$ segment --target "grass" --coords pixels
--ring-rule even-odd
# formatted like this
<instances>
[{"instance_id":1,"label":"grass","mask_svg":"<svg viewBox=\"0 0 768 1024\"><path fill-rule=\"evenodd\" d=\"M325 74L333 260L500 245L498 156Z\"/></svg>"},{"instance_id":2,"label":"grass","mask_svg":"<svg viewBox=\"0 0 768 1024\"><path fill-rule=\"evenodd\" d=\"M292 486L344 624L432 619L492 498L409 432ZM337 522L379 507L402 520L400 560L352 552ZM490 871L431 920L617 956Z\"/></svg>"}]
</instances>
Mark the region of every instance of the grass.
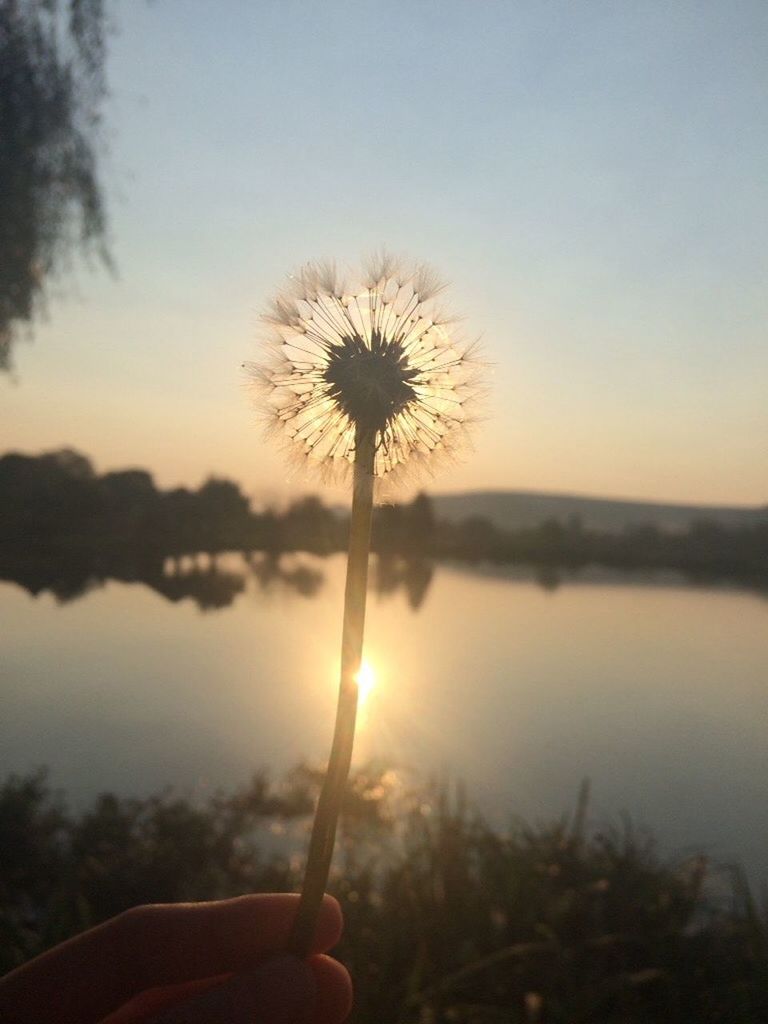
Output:
<instances>
[{"instance_id":1,"label":"grass","mask_svg":"<svg viewBox=\"0 0 768 1024\"><path fill-rule=\"evenodd\" d=\"M352 971L356 990L355 1022L377 1024L483 1024L683 1022L737 1024L768 1021L768 927L740 872L713 868L702 856L672 863L660 855L651 839L625 824L599 832L587 826L587 794L583 790L572 818L534 827L520 822L502 832L489 826L472 810L460 788L403 785L392 771L370 767L351 778L331 888L343 903L347 925L338 955ZM0 791L0 965L5 970L77 931L137 903L223 897L244 892L298 888L309 812L322 774L303 767L277 784L258 774L249 787L196 804L168 793L139 801L103 795L84 814L72 815L42 775L8 779Z\"/></svg>"}]
</instances>

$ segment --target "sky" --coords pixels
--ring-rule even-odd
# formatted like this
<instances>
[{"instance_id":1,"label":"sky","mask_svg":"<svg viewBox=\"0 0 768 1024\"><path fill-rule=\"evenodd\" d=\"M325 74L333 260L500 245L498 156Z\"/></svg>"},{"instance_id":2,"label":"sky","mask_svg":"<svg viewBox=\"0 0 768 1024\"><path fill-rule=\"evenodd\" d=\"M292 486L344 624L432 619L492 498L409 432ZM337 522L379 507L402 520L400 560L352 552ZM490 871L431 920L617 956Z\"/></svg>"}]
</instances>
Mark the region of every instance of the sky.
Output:
<instances>
[{"instance_id":1,"label":"sky","mask_svg":"<svg viewBox=\"0 0 768 1024\"><path fill-rule=\"evenodd\" d=\"M46 322L16 352L14 378L0 379L0 448L32 452L71 445L92 457L98 469L148 467L160 485L197 484L211 473L237 478L257 501L276 501L315 487L290 473L279 451L263 438L240 364L259 355L259 312L288 273L310 258L332 257L349 264L381 246L431 263L450 281L450 305L465 318L464 330L481 338L492 386L485 417L463 462L424 485L435 491L508 488L704 503L768 503L768 61L768 5L762 0L648 0L227 0L126 0L114 6L103 164L116 275L80 264L52 290Z\"/></svg>"}]
</instances>

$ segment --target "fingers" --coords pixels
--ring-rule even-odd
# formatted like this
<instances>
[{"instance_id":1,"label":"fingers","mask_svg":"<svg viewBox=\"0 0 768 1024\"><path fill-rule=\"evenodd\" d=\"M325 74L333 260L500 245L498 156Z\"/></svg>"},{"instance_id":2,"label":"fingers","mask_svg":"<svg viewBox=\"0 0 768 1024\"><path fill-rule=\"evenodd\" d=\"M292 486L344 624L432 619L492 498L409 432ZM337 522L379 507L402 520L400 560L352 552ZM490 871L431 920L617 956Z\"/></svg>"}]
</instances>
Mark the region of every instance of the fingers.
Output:
<instances>
[{"instance_id":1,"label":"fingers","mask_svg":"<svg viewBox=\"0 0 768 1024\"><path fill-rule=\"evenodd\" d=\"M350 1012L352 1001L351 981L345 968L330 957L315 954L306 963L289 956L270 958L254 970L238 977L214 979L157 989L144 993L104 1020L100 1024L210 1024L214 1021L226 1024L342 1024Z\"/></svg>"},{"instance_id":2,"label":"fingers","mask_svg":"<svg viewBox=\"0 0 768 1024\"><path fill-rule=\"evenodd\" d=\"M221 975L221 976L148 989L131 999L114 1012L101 1020L98 1024L137 1024L148 1021L170 1007L190 1001L196 996L222 985L231 979L232 975Z\"/></svg>"},{"instance_id":3,"label":"fingers","mask_svg":"<svg viewBox=\"0 0 768 1024\"><path fill-rule=\"evenodd\" d=\"M296 894L252 895L213 903L147 906L134 909L48 952L0 981L0 1016L21 1024L38 1024L49 1017L51 1006L57 1006L56 1024L94 1024L138 993L148 989L226 974L244 974L271 953L284 950L300 898ZM342 926L341 910L333 898L325 896L312 949L319 952L329 949L340 937Z\"/></svg>"},{"instance_id":4,"label":"fingers","mask_svg":"<svg viewBox=\"0 0 768 1024\"><path fill-rule=\"evenodd\" d=\"M269 959L250 972L235 977L220 986L147 1020L145 1024L210 1024L214 1021L224 1024L311 1024L315 1000L316 985L314 975L308 964L292 956L284 955Z\"/></svg>"},{"instance_id":5,"label":"fingers","mask_svg":"<svg viewBox=\"0 0 768 1024\"><path fill-rule=\"evenodd\" d=\"M343 965L333 958L323 955L315 955L308 960L315 979L316 997L312 1024L341 1024L351 1012L353 1000L353 988L349 973Z\"/></svg>"},{"instance_id":6,"label":"fingers","mask_svg":"<svg viewBox=\"0 0 768 1024\"><path fill-rule=\"evenodd\" d=\"M115 920L115 941L126 967L123 984L133 993L150 987L221 974L245 972L269 954L285 950L299 899L295 893L245 896L221 902L140 907ZM332 947L341 936L342 920L340 907L332 897L326 896L323 901L312 951L322 952Z\"/></svg>"}]
</instances>

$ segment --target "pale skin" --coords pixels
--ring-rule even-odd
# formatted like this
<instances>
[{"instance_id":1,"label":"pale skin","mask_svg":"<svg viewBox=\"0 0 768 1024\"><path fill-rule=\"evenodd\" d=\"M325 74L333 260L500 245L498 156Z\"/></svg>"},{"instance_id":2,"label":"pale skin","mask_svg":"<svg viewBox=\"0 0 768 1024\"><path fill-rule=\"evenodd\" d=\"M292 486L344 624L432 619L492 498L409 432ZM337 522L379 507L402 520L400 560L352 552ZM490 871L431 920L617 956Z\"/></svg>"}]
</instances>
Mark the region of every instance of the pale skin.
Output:
<instances>
[{"instance_id":1,"label":"pale skin","mask_svg":"<svg viewBox=\"0 0 768 1024\"><path fill-rule=\"evenodd\" d=\"M194 1024L342 1024L351 1007L351 983L346 968L325 953L338 942L343 925L340 907L332 897L324 896L309 957L303 960L284 954L299 900L296 894L251 895L209 903L156 905L135 908L59 945L0 979L0 1019L8 1024Z\"/></svg>"}]
</instances>

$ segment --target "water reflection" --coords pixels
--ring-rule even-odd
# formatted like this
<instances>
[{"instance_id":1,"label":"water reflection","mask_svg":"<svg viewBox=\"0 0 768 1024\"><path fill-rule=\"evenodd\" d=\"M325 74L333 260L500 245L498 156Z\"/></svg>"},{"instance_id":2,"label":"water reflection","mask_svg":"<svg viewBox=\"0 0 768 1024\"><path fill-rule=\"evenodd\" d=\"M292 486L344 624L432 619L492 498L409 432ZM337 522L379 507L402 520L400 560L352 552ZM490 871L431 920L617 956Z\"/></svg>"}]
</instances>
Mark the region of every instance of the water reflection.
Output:
<instances>
[{"instance_id":1,"label":"water reflection","mask_svg":"<svg viewBox=\"0 0 768 1024\"><path fill-rule=\"evenodd\" d=\"M111 581L142 584L172 603L190 599L203 613L229 607L245 591L249 576L255 584L258 593L269 598L288 593L308 599L318 597L326 582L326 573L318 564L319 558L302 555L252 552L220 556L200 555L177 558L124 556L114 557L58 552L54 555L17 556L0 559L0 579L15 583L33 596L50 592L59 604L71 603ZM402 591L410 608L415 611L424 604L433 576L433 565L423 559L405 559L395 556L379 556L374 562L371 581L377 596L388 597Z\"/></svg>"},{"instance_id":2,"label":"water reflection","mask_svg":"<svg viewBox=\"0 0 768 1024\"><path fill-rule=\"evenodd\" d=\"M424 602L432 581L434 570L433 564L423 559L416 558L407 560L400 557L389 555L381 555L377 558L373 581L377 596L386 597L404 589L410 609L417 611Z\"/></svg>"},{"instance_id":3,"label":"water reflection","mask_svg":"<svg viewBox=\"0 0 768 1024\"><path fill-rule=\"evenodd\" d=\"M556 567L549 565L545 565L538 568L536 578L538 583L544 590L553 592L559 588L562 582L562 574Z\"/></svg>"},{"instance_id":4,"label":"water reflection","mask_svg":"<svg viewBox=\"0 0 768 1024\"><path fill-rule=\"evenodd\" d=\"M90 590L100 586L103 581L86 561L63 557L58 559L29 558L6 560L0 563L0 579L15 583L34 597L49 591L56 599L58 603L63 604L82 596Z\"/></svg>"},{"instance_id":5,"label":"water reflection","mask_svg":"<svg viewBox=\"0 0 768 1024\"><path fill-rule=\"evenodd\" d=\"M167 560L163 558L117 558L82 556L62 553L56 556L6 560L0 563L0 579L16 583L34 597L46 592L51 593L59 604L70 603L103 586L109 580L142 584L174 604L189 597L203 612L228 607L245 588L245 578L242 572L223 570L215 559Z\"/></svg>"},{"instance_id":6,"label":"water reflection","mask_svg":"<svg viewBox=\"0 0 768 1024\"><path fill-rule=\"evenodd\" d=\"M170 574L163 569L148 576L138 577L137 581L143 583L151 589L173 603L190 597L202 612L228 607L245 588L245 579L241 573L222 571L215 560L211 559L207 568L194 567L186 572L176 567Z\"/></svg>"},{"instance_id":7,"label":"water reflection","mask_svg":"<svg viewBox=\"0 0 768 1024\"><path fill-rule=\"evenodd\" d=\"M111 581L142 584L172 603L190 599L200 611L207 612L228 608L247 588L250 579L259 594L270 599L290 593L309 600L318 596L326 584L326 558L299 553L253 552L189 555L174 558L151 554L78 552L59 549L47 552L0 554L0 580L12 581L34 596L48 592L61 604L71 603ZM452 563L452 567L470 577L489 577L521 582L535 582L543 591L553 593L565 584L605 584L657 587L691 585L715 589L753 589L731 581L692 580L689 575L675 570L644 570L624 571L596 566L576 568L515 563ZM381 599L403 594L411 611L418 611L425 603L434 579L434 563L424 558L386 553L374 557L370 579L373 590ZM755 588L764 597L766 591Z\"/></svg>"},{"instance_id":8,"label":"water reflection","mask_svg":"<svg viewBox=\"0 0 768 1024\"><path fill-rule=\"evenodd\" d=\"M422 775L446 770L465 779L489 816L513 808L523 816L552 815L572 799L574 779L590 776L595 782L595 814L613 816L624 808L656 831L668 849L707 848L763 872L768 841L768 765L763 724L768 714L766 602L734 587L692 588L678 572L619 574L604 569L564 570L557 590L530 567L412 562L378 558L372 565L366 653L378 676L357 741L357 755L415 768ZM305 757L318 761L326 756L336 697L340 609L344 593L344 557L300 554L245 559L237 553L160 562L28 560L23 564L0 563L0 576L19 585L0 585L3 713L0 717L0 774L50 764L58 782L79 798L90 799L97 787L133 796L167 786L231 785L262 764L280 772Z\"/></svg>"},{"instance_id":9,"label":"water reflection","mask_svg":"<svg viewBox=\"0 0 768 1024\"><path fill-rule=\"evenodd\" d=\"M325 580L325 574L313 566L300 562L296 564L287 564L282 556L271 553L256 553L252 552L243 556L250 571L261 592L269 595L280 589L287 590L305 598L315 597L323 587Z\"/></svg>"}]
</instances>

